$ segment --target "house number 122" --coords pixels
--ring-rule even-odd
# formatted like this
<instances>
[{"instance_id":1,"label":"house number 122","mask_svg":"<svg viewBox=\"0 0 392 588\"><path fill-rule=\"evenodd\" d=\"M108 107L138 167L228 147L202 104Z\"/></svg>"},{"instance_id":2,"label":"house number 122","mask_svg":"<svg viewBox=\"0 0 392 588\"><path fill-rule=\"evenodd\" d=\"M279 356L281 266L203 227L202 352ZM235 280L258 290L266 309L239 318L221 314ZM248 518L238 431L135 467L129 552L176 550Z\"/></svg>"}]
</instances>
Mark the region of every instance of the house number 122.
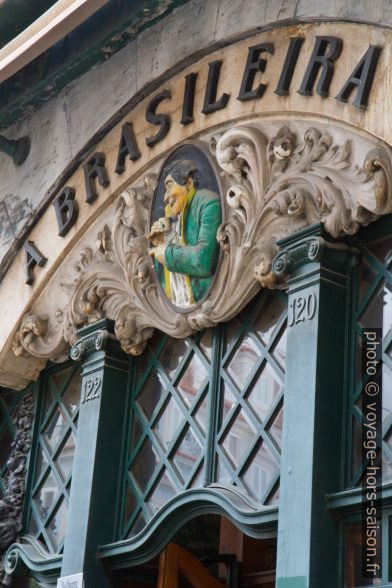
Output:
<instances>
[{"instance_id":1,"label":"house number 122","mask_svg":"<svg viewBox=\"0 0 392 588\"><path fill-rule=\"evenodd\" d=\"M315 315L317 304L317 299L314 293L310 293L306 296L300 296L293 299L288 308L288 326L291 327L295 324L298 324L307 320L311 320Z\"/></svg>"},{"instance_id":2,"label":"house number 122","mask_svg":"<svg viewBox=\"0 0 392 588\"><path fill-rule=\"evenodd\" d=\"M82 404L88 401L93 400L99 398L100 394L101 382L101 377L97 376L97 377L89 379L85 381L82 388L81 401Z\"/></svg>"}]
</instances>

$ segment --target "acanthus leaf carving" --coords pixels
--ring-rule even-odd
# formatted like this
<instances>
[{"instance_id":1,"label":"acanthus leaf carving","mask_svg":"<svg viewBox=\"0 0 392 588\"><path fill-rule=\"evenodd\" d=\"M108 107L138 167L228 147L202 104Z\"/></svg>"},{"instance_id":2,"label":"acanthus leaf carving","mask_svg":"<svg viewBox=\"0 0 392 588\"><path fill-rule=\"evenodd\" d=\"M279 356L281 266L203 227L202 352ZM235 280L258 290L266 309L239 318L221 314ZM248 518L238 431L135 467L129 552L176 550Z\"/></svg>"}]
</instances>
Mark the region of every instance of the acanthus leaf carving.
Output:
<instances>
[{"instance_id":1,"label":"acanthus leaf carving","mask_svg":"<svg viewBox=\"0 0 392 588\"><path fill-rule=\"evenodd\" d=\"M157 280L149 252L149 210L157 179L152 173L123 191L118 198L112 228L105 226L97 236L95 246L84 248L76 265L76 277L73 283L64 286L70 294L67 307L57 311L55 319L45 321L36 309L28 315L40 317L33 322L26 318L15 339L15 350L43 357L59 356L65 343L70 347L76 343L76 332L80 327L105 317L114 320L116 335L125 351L134 355L141 354L155 327L174 337L185 337L196 331L230 319L238 313L261 287L285 288L285 276L272 268L273 261L279 250L276 241L317 222L323 222L326 232L335 238L354 234L360 227L392 211L391 179L392 175L391 149L383 144L369 149L363 164L354 163L350 140L337 144L330 133L311 126L301 134L286 124L269 136L254 123L230 128L208 138L211 152L220 171L225 200L224 219L216 235L221 249L219 267L212 288L207 298L185 312L177 312L169 305Z\"/></svg>"}]
</instances>

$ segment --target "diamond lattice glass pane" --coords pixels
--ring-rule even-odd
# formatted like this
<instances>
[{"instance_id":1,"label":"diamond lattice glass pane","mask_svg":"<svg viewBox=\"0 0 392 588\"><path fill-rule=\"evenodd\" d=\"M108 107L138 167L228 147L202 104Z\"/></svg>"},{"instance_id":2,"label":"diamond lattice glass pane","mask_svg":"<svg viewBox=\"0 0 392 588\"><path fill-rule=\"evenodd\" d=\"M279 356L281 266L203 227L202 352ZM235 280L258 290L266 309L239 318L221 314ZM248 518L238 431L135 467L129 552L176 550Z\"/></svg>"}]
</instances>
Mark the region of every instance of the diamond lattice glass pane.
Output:
<instances>
[{"instance_id":1,"label":"diamond lattice glass pane","mask_svg":"<svg viewBox=\"0 0 392 588\"><path fill-rule=\"evenodd\" d=\"M202 465L198 470L196 477L194 477L192 482L190 486L192 488L199 488L204 486L204 479L205 473L204 462Z\"/></svg>"},{"instance_id":2,"label":"diamond lattice glass pane","mask_svg":"<svg viewBox=\"0 0 392 588\"><path fill-rule=\"evenodd\" d=\"M283 387L275 373L268 363L265 363L261 373L252 388L250 393L247 398L248 402L260 420L263 421L267 413L270 409L277 397L280 396Z\"/></svg>"},{"instance_id":3,"label":"diamond lattice glass pane","mask_svg":"<svg viewBox=\"0 0 392 588\"><path fill-rule=\"evenodd\" d=\"M382 409L383 421L391 415L392 409L392 372L386 364L384 363L382 367Z\"/></svg>"},{"instance_id":4,"label":"diamond lattice glass pane","mask_svg":"<svg viewBox=\"0 0 392 588\"><path fill-rule=\"evenodd\" d=\"M64 481L67 480L72 471L75 448L75 438L72 432L68 438L63 448L60 453L56 459L56 463L62 477Z\"/></svg>"},{"instance_id":5,"label":"diamond lattice glass pane","mask_svg":"<svg viewBox=\"0 0 392 588\"><path fill-rule=\"evenodd\" d=\"M218 457L217 472L217 481L221 483L227 484L231 484L232 480L231 474L228 469L227 469L223 460L221 456Z\"/></svg>"},{"instance_id":6,"label":"diamond lattice glass pane","mask_svg":"<svg viewBox=\"0 0 392 588\"><path fill-rule=\"evenodd\" d=\"M377 328L382 327L383 321L384 290L384 280L380 286L375 293L368 304L365 310L362 314L360 320L361 325L365 328Z\"/></svg>"},{"instance_id":7,"label":"diamond lattice glass pane","mask_svg":"<svg viewBox=\"0 0 392 588\"><path fill-rule=\"evenodd\" d=\"M252 322L254 328L266 346L269 342L272 334L278 321L286 307L284 300L280 296L270 295L263 303L260 311Z\"/></svg>"},{"instance_id":8,"label":"diamond lattice glass pane","mask_svg":"<svg viewBox=\"0 0 392 588\"><path fill-rule=\"evenodd\" d=\"M163 449L166 451L173 439L176 433L178 433L179 429L184 424L184 418L179 407L173 397L171 397L153 429L159 440Z\"/></svg>"},{"instance_id":9,"label":"diamond lattice glass pane","mask_svg":"<svg viewBox=\"0 0 392 588\"><path fill-rule=\"evenodd\" d=\"M5 425L2 432L0 434L0 470L5 465L11 452L11 444L13 440L13 436L6 425Z\"/></svg>"},{"instance_id":10,"label":"diamond lattice glass pane","mask_svg":"<svg viewBox=\"0 0 392 588\"><path fill-rule=\"evenodd\" d=\"M375 256L383 263L385 262L392 250L392 240L389 235L376 242L374 242L367 246L368 250Z\"/></svg>"},{"instance_id":11,"label":"diamond lattice glass pane","mask_svg":"<svg viewBox=\"0 0 392 588\"><path fill-rule=\"evenodd\" d=\"M150 496L147 502L150 507L154 513L161 509L168 501L177 494L176 488L165 471L164 471L158 480L151 495Z\"/></svg>"},{"instance_id":12,"label":"diamond lattice glass pane","mask_svg":"<svg viewBox=\"0 0 392 588\"><path fill-rule=\"evenodd\" d=\"M42 517L45 518L54 503L55 500L59 494L58 486L52 472L51 471L41 484L34 498L34 501Z\"/></svg>"},{"instance_id":13,"label":"diamond lattice glass pane","mask_svg":"<svg viewBox=\"0 0 392 588\"><path fill-rule=\"evenodd\" d=\"M63 437L68 428L67 420L61 408L57 406L52 417L51 418L48 425L44 428L44 437L50 449L53 451Z\"/></svg>"},{"instance_id":14,"label":"diamond lattice glass pane","mask_svg":"<svg viewBox=\"0 0 392 588\"><path fill-rule=\"evenodd\" d=\"M361 423L355 418L353 418L352 446L352 476L355 477L358 471L362 464L362 430Z\"/></svg>"},{"instance_id":15,"label":"diamond lattice glass pane","mask_svg":"<svg viewBox=\"0 0 392 588\"><path fill-rule=\"evenodd\" d=\"M64 386L67 380L70 376L73 369L75 369L71 366L63 369L56 372L51 373L50 378L53 381L58 392L60 392Z\"/></svg>"},{"instance_id":16,"label":"diamond lattice glass pane","mask_svg":"<svg viewBox=\"0 0 392 588\"><path fill-rule=\"evenodd\" d=\"M36 469L36 480L40 479L39 478L43 473L46 469L48 465L48 462L46 457L42 449L39 450Z\"/></svg>"},{"instance_id":17,"label":"diamond lattice glass pane","mask_svg":"<svg viewBox=\"0 0 392 588\"><path fill-rule=\"evenodd\" d=\"M67 386L65 392L63 393L62 400L72 417L77 410L79 404L81 387L81 376L79 371L76 371L71 380Z\"/></svg>"},{"instance_id":18,"label":"diamond lattice glass pane","mask_svg":"<svg viewBox=\"0 0 392 588\"><path fill-rule=\"evenodd\" d=\"M137 402L149 420L151 418L153 413L162 396L164 395L166 388L162 377L158 372L154 371L148 378L137 398Z\"/></svg>"},{"instance_id":19,"label":"diamond lattice glass pane","mask_svg":"<svg viewBox=\"0 0 392 588\"><path fill-rule=\"evenodd\" d=\"M201 403L199 403L197 410L194 415L196 420L202 429L204 433L207 433L207 429L209 421L209 417L208 408L209 407L208 396L209 395L205 394Z\"/></svg>"},{"instance_id":20,"label":"diamond lattice glass pane","mask_svg":"<svg viewBox=\"0 0 392 588\"><path fill-rule=\"evenodd\" d=\"M29 534L30 534L36 537L39 532L39 528L35 519L34 515L32 513L31 517L28 530Z\"/></svg>"},{"instance_id":21,"label":"diamond lattice glass pane","mask_svg":"<svg viewBox=\"0 0 392 588\"><path fill-rule=\"evenodd\" d=\"M241 409L235 418L234 421L225 435L222 445L226 453L236 468L239 466L240 462L248 451L256 436L256 433L248 419L245 412Z\"/></svg>"},{"instance_id":22,"label":"diamond lattice glass pane","mask_svg":"<svg viewBox=\"0 0 392 588\"><path fill-rule=\"evenodd\" d=\"M254 369L260 357L260 352L254 342L249 335L245 335L243 338L239 347L236 351L227 368L227 370L233 379L241 389L242 389L249 376Z\"/></svg>"},{"instance_id":23,"label":"diamond lattice glass pane","mask_svg":"<svg viewBox=\"0 0 392 588\"><path fill-rule=\"evenodd\" d=\"M137 506L136 498L135 497L131 489L127 483L125 502L124 517L124 523L126 524L129 520L133 514Z\"/></svg>"},{"instance_id":24,"label":"diamond lattice glass pane","mask_svg":"<svg viewBox=\"0 0 392 588\"><path fill-rule=\"evenodd\" d=\"M229 386L224 382L222 382L222 393L223 397L222 408L222 423L224 423L228 415L235 406L236 406L237 402Z\"/></svg>"},{"instance_id":25,"label":"diamond lattice glass pane","mask_svg":"<svg viewBox=\"0 0 392 588\"><path fill-rule=\"evenodd\" d=\"M52 518L48 526L49 531L56 544L56 549L60 546L63 541L65 534L68 509L66 503L64 499L62 499L60 505L57 509L55 514Z\"/></svg>"},{"instance_id":26,"label":"diamond lattice glass pane","mask_svg":"<svg viewBox=\"0 0 392 588\"><path fill-rule=\"evenodd\" d=\"M279 486L272 496L268 501L268 504L271 505L275 505L279 503L280 492L280 488Z\"/></svg>"},{"instance_id":27,"label":"diamond lattice glass pane","mask_svg":"<svg viewBox=\"0 0 392 588\"><path fill-rule=\"evenodd\" d=\"M356 334L355 343L355 352L356 356L355 367L355 382L356 384L360 383L360 382L362 378L362 340L360 336Z\"/></svg>"},{"instance_id":28,"label":"diamond lattice glass pane","mask_svg":"<svg viewBox=\"0 0 392 588\"><path fill-rule=\"evenodd\" d=\"M146 520L142 512L140 511L128 534L128 537L132 537L138 534L146 525Z\"/></svg>"},{"instance_id":29,"label":"diamond lattice glass pane","mask_svg":"<svg viewBox=\"0 0 392 588\"><path fill-rule=\"evenodd\" d=\"M168 341L163 351L160 356L160 361L166 372L169 376L171 380L173 380L180 363L184 356L187 350L186 340L182 339L175 339L171 338Z\"/></svg>"},{"instance_id":30,"label":"diamond lattice glass pane","mask_svg":"<svg viewBox=\"0 0 392 588\"><path fill-rule=\"evenodd\" d=\"M287 331L286 326L283 331L280 335L278 339L277 343L274 344L274 348L273 353L274 357L283 370L285 369L286 361L286 351L287 335Z\"/></svg>"},{"instance_id":31,"label":"diamond lattice glass pane","mask_svg":"<svg viewBox=\"0 0 392 588\"><path fill-rule=\"evenodd\" d=\"M197 354L194 354L177 386L180 392L182 397L186 402L188 406L191 406L194 402L203 383L206 382L208 375L206 370Z\"/></svg>"},{"instance_id":32,"label":"diamond lattice glass pane","mask_svg":"<svg viewBox=\"0 0 392 588\"><path fill-rule=\"evenodd\" d=\"M213 340L213 333L212 329L208 329L204 331L203 335L198 344L198 345L208 360L211 361L211 357Z\"/></svg>"},{"instance_id":33,"label":"diamond lattice glass pane","mask_svg":"<svg viewBox=\"0 0 392 588\"><path fill-rule=\"evenodd\" d=\"M237 338L241 330L241 325L238 319L236 317L226 324L226 335L225 339L226 345L226 349L228 349L234 342Z\"/></svg>"},{"instance_id":34,"label":"diamond lattice glass pane","mask_svg":"<svg viewBox=\"0 0 392 588\"><path fill-rule=\"evenodd\" d=\"M258 448L245 472L241 476L247 487L250 494L260 501L274 478L279 471L279 464L264 441L258 446Z\"/></svg>"},{"instance_id":35,"label":"diamond lattice glass pane","mask_svg":"<svg viewBox=\"0 0 392 588\"><path fill-rule=\"evenodd\" d=\"M368 291L376 276L377 272L373 267L366 257L364 256L361 260L359 268L359 302L361 305L367 295Z\"/></svg>"},{"instance_id":36,"label":"diamond lattice glass pane","mask_svg":"<svg viewBox=\"0 0 392 588\"><path fill-rule=\"evenodd\" d=\"M147 438L143 444L135 459L133 464L131 467L130 472L134 480L137 484L142 493L144 493L151 478L160 465L160 459L154 447L149 438Z\"/></svg>"},{"instance_id":37,"label":"diamond lattice glass pane","mask_svg":"<svg viewBox=\"0 0 392 588\"><path fill-rule=\"evenodd\" d=\"M270 434L276 442L279 447L280 448L282 444L282 440L283 418L283 408L281 408L278 413L276 417L273 421L268 430Z\"/></svg>"},{"instance_id":38,"label":"diamond lattice glass pane","mask_svg":"<svg viewBox=\"0 0 392 588\"><path fill-rule=\"evenodd\" d=\"M202 447L189 426L174 456L173 461L183 477L184 481L187 481L190 473L196 462L200 456L202 451Z\"/></svg>"},{"instance_id":39,"label":"diamond lattice glass pane","mask_svg":"<svg viewBox=\"0 0 392 588\"><path fill-rule=\"evenodd\" d=\"M143 430L139 420L135 414L133 414L132 422L131 435L131 440L130 451L131 455L134 452L135 448L139 442L143 432Z\"/></svg>"},{"instance_id":40,"label":"diamond lattice glass pane","mask_svg":"<svg viewBox=\"0 0 392 588\"><path fill-rule=\"evenodd\" d=\"M382 463L382 477L383 483L384 483L391 480L392 478L392 458L387 455L383 452Z\"/></svg>"}]
</instances>

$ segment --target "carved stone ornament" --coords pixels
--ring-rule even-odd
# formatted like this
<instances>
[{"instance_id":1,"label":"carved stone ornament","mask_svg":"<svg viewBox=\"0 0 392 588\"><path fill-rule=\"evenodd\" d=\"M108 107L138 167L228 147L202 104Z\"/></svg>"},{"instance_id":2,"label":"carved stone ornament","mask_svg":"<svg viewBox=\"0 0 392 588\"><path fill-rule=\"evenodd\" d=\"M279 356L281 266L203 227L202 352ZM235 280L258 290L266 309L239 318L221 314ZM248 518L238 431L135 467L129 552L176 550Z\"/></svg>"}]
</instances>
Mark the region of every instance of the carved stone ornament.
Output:
<instances>
[{"instance_id":1,"label":"carved stone ornament","mask_svg":"<svg viewBox=\"0 0 392 588\"><path fill-rule=\"evenodd\" d=\"M95 246L82 249L76 268L74 284L68 286L68 304L49 317L39 310L39 303L24 319L14 341L14 352L60 361L76 341L76 329L104 317L112 319L115 324L115 333L125 351L133 355L141 354L155 327L174 337L180 338L233 317L248 303L260 287L285 288L285 276L273 271L272 264L279 249L275 241L316 222L324 223L325 230L334 238L354 234L360 227L392 211L392 157L390 148L385 145L373 147L369 139L364 142L366 149L356 150L356 162L352 161L352 140L335 141L323 123L319 129L298 124L262 128L261 124L251 123L224 129L198 142L209 147L219 173L225 196L224 221L219 228L217 237L221 250L219 266L213 287L205 300L184 312L179 312L169 305L157 280L148 250L151 245L147 238L150 229L149 210L155 189L157 174L151 173L122 192L117 201L112 226L104 225L97 236ZM336 136L345 136L341 129Z\"/></svg>"},{"instance_id":2,"label":"carved stone ornament","mask_svg":"<svg viewBox=\"0 0 392 588\"><path fill-rule=\"evenodd\" d=\"M6 573L4 569L3 555L9 546L17 540L22 528L22 515L25 492L27 458L31 447L31 430L33 419L33 398L30 393L22 401L16 412L14 419L14 424L16 428L16 433L12 445L12 450L7 462L7 466L9 473L7 480L5 493L3 497L0 501L0 586L7 586L10 582L10 578Z\"/></svg>"}]
</instances>

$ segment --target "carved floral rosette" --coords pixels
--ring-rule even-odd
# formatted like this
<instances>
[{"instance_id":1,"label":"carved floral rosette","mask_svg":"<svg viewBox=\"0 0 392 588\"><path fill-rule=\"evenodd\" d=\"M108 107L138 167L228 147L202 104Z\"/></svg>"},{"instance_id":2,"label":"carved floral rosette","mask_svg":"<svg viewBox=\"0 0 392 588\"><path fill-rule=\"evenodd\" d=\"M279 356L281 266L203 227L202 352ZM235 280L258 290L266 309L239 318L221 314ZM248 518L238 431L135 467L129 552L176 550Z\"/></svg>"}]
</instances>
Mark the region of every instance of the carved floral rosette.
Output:
<instances>
[{"instance_id":1,"label":"carved floral rosette","mask_svg":"<svg viewBox=\"0 0 392 588\"><path fill-rule=\"evenodd\" d=\"M127 354L139 355L156 328L174 337L180 338L233 317L246 305L261 287L285 288L284 278L272 273L272 262L278 251L277 240L316 222L323 222L327 232L335 238L354 234L360 227L392 211L391 179L392 163L391 149L385 145L369 146L363 161L353 161L351 141L335 142L331 134L313 127L298 132L298 125L284 125L278 130L252 123L225 129L201 140L210 150L220 174L225 197L224 221L218 231L217 237L221 250L220 262L214 285L206 300L185 312L177 312L169 306L157 281L149 252L149 209L156 185L156 173L150 173L124 190L119 196L111 228L103 221L94 246L82 250L75 271L75 280L68 288L69 295L66 308L58 309L54 316L47 316L39 310L39 303L26 315L14 340L14 351L17 355L26 354L61 361L76 340L76 330L103 317L114 319L116 335Z\"/></svg>"}]
</instances>

